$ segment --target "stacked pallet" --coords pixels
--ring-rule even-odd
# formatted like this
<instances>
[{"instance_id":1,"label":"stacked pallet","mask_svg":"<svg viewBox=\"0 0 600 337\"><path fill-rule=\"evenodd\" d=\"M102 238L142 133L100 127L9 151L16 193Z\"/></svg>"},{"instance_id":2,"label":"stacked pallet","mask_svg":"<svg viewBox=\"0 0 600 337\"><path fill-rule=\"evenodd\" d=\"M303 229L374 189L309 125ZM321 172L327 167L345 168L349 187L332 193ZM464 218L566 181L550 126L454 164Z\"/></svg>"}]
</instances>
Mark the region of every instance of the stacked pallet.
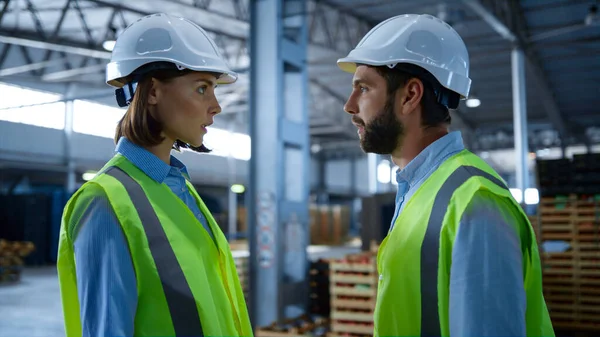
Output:
<instances>
[{"instance_id":1,"label":"stacked pallet","mask_svg":"<svg viewBox=\"0 0 600 337\"><path fill-rule=\"evenodd\" d=\"M309 308L308 312L312 315L317 315L325 317L330 317L330 292L329 269L329 260L320 259L316 261L311 261L309 273Z\"/></svg>"},{"instance_id":2,"label":"stacked pallet","mask_svg":"<svg viewBox=\"0 0 600 337\"><path fill-rule=\"evenodd\" d=\"M561 241L570 248L565 250L547 251L542 253L544 295L555 327L560 328L600 329L600 203L593 198L571 195L567 197L542 198L539 209L541 223L540 238L542 242L555 241Z\"/></svg>"},{"instance_id":3,"label":"stacked pallet","mask_svg":"<svg viewBox=\"0 0 600 337\"><path fill-rule=\"evenodd\" d=\"M5 281L19 281L24 262L23 259L35 250L34 244L30 242L11 242L6 240L0 239L0 282Z\"/></svg>"},{"instance_id":4,"label":"stacked pallet","mask_svg":"<svg viewBox=\"0 0 600 337\"><path fill-rule=\"evenodd\" d=\"M535 214L537 215L528 215L528 219L531 225L535 235L538 247L539 249L542 244L542 242L540 234L540 220L539 215Z\"/></svg>"},{"instance_id":5,"label":"stacked pallet","mask_svg":"<svg viewBox=\"0 0 600 337\"><path fill-rule=\"evenodd\" d=\"M313 318L306 315L301 316L293 319L285 319L282 324L274 323L266 327L258 328L256 332L256 337L302 337L323 336L326 334L328 322L327 319L318 317L317 318Z\"/></svg>"},{"instance_id":6,"label":"stacked pallet","mask_svg":"<svg viewBox=\"0 0 600 337\"><path fill-rule=\"evenodd\" d=\"M329 336L373 336L373 314L377 293L378 276L376 265L376 259L372 251L358 254L349 255L344 259L330 261L331 326Z\"/></svg>"}]
</instances>

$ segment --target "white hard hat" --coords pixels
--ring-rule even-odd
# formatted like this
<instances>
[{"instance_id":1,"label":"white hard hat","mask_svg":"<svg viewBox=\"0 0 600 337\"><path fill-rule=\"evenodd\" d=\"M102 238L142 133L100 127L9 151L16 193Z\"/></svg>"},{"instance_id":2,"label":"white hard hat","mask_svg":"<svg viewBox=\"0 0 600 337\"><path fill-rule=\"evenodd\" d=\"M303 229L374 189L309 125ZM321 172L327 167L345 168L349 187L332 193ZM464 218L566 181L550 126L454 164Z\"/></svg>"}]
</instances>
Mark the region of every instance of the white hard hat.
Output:
<instances>
[{"instance_id":1,"label":"white hard hat","mask_svg":"<svg viewBox=\"0 0 600 337\"><path fill-rule=\"evenodd\" d=\"M127 77L140 67L153 62L171 62L180 69L185 68L197 71L215 72L223 75L216 82L223 84L234 83L237 79L237 74L229 68L214 42L201 27L184 18L174 16L162 13L157 13L141 18L126 28L118 38L112 52L111 61L106 67L106 83L117 88L124 86L129 81Z\"/></svg>"},{"instance_id":2,"label":"white hard hat","mask_svg":"<svg viewBox=\"0 0 600 337\"><path fill-rule=\"evenodd\" d=\"M338 60L338 65L343 71L354 73L358 63L374 66L387 66L392 68L398 64L405 63L416 65L428 71L445 88L460 95L463 100L468 97L471 84L469 76L469 55L463 40L451 26L436 17L429 15L406 14L393 17L382 22L371 30L346 57Z\"/></svg>"}]
</instances>

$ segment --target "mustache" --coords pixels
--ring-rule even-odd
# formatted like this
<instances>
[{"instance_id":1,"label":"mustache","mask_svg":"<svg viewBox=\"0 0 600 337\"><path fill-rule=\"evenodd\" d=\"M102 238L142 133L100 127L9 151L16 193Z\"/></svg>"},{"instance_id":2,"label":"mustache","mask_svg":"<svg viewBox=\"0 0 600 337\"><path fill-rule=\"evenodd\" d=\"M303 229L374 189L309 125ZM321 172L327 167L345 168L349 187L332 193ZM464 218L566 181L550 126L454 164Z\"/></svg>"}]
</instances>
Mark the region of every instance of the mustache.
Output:
<instances>
[{"instance_id":1,"label":"mustache","mask_svg":"<svg viewBox=\"0 0 600 337\"><path fill-rule=\"evenodd\" d=\"M365 125L364 121L355 115L356 116L352 116L352 119L351 117L353 123L360 125L364 127Z\"/></svg>"}]
</instances>

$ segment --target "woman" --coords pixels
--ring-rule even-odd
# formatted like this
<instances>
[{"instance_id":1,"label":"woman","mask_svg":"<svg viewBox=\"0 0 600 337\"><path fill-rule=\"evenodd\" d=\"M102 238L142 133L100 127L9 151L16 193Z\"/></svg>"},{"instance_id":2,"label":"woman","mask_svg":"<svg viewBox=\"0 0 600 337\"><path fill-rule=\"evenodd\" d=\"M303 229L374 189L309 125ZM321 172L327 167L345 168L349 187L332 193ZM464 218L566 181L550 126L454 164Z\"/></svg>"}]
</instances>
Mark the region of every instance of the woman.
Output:
<instances>
[{"instance_id":1,"label":"woman","mask_svg":"<svg viewBox=\"0 0 600 337\"><path fill-rule=\"evenodd\" d=\"M228 243L212 216L190 183L185 166L170 154L172 149L187 148L197 152L209 151L203 145L203 138L214 118L221 110L214 91L216 84L233 83L238 77L225 63L213 42L201 28L185 19L162 14L156 14L142 18L131 25L118 37L107 70L107 83L115 88L118 104L129 108L115 130L116 153L95 178L82 186L71 198L64 210L59 247L58 268L67 336L251 336L252 332L244 298Z\"/></svg>"}]
</instances>

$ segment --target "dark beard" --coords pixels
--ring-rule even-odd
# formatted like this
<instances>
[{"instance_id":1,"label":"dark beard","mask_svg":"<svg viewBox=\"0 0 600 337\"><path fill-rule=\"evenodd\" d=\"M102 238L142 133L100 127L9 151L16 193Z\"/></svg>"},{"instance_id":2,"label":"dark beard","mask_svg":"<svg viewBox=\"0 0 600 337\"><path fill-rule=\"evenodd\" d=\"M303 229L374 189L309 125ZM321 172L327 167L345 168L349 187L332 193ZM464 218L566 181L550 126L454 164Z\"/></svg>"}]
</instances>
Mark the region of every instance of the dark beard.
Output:
<instances>
[{"instance_id":1,"label":"dark beard","mask_svg":"<svg viewBox=\"0 0 600 337\"><path fill-rule=\"evenodd\" d=\"M402 123L398 120L393 111L395 101L393 96L388 101L380 114L364 127L364 134L360 141L361 148L364 152L385 155L391 154L397 148L404 133L404 129Z\"/></svg>"}]
</instances>

